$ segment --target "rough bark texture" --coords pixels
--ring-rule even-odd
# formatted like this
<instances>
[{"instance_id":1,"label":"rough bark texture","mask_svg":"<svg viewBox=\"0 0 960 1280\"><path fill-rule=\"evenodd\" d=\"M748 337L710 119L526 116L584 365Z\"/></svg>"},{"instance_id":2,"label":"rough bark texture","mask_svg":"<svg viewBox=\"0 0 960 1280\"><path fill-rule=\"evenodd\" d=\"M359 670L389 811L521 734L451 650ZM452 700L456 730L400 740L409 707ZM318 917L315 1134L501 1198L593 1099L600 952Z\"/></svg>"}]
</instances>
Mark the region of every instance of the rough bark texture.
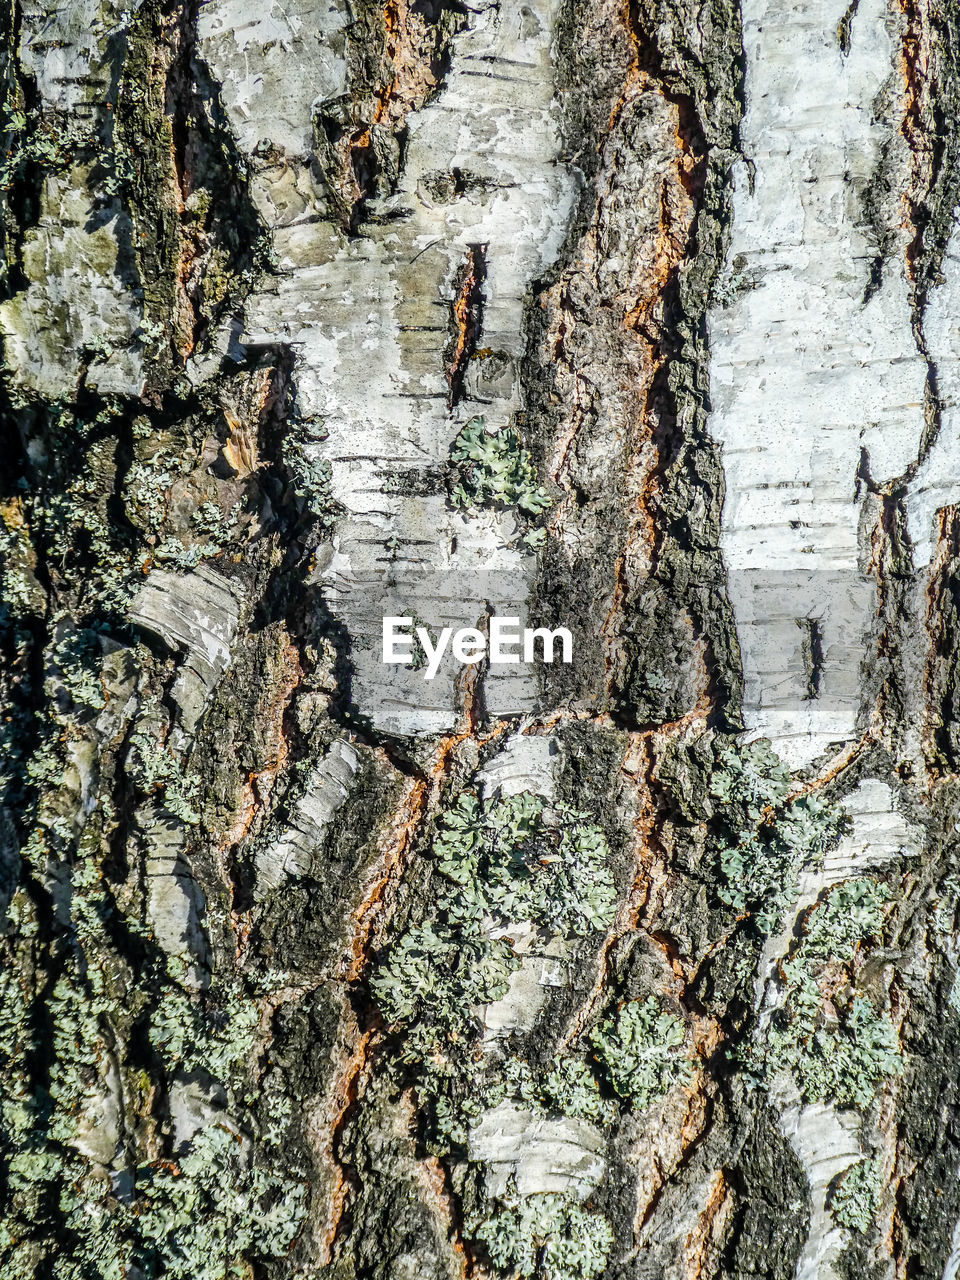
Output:
<instances>
[{"instance_id":1,"label":"rough bark texture","mask_svg":"<svg viewBox=\"0 0 960 1280\"><path fill-rule=\"evenodd\" d=\"M7 1L2 59L2 557L3 805L0 809L0 1274L6 1279L318 1277L341 1280L539 1276L547 1280L955 1280L960 1273L960 239L960 21L950 0L208 0ZM485 630L495 614L574 631L575 662L390 667L379 661L381 617Z\"/></svg>"}]
</instances>

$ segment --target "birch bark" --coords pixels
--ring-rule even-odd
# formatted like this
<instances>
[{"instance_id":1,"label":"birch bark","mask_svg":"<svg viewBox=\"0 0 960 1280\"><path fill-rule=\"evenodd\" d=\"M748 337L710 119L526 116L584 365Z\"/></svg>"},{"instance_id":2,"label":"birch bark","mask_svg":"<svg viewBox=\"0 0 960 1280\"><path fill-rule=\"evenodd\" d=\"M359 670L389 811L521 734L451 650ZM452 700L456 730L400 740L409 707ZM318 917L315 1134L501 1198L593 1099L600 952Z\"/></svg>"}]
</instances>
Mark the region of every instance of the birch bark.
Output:
<instances>
[{"instance_id":1,"label":"birch bark","mask_svg":"<svg viewBox=\"0 0 960 1280\"><path fill-rule=\"evenodd\" d=\"M0 818L1 1269L10 1279L320 1277L331 1280L537 1276L547 1280L893 1280L960 1276L958 630L960 375L960 30L949 0L385 0L145 0L8 3L2 61L2 565L3 794ZM463 664L448 653L437 676L380 661L380 624L394 614L428 628L488 628L492 615L573 631L574 663Z\"/></svg>"}]
</instances>

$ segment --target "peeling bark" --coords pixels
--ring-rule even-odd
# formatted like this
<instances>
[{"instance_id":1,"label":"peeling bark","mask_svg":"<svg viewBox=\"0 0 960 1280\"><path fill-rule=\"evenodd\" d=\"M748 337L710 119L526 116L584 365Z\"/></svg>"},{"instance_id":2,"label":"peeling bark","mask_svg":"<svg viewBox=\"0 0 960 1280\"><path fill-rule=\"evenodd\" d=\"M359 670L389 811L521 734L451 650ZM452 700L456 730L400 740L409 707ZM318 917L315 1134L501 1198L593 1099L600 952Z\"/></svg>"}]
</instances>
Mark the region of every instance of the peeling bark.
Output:
<instances>
[{"instance_id":1,"label":"peeling bark","mask_svg":"<svg viewBox=\"0 0 960 1280\"><path fill-rule=\"evenodd\" d=\"M2 662L4 756L0 838L1 1270L12 1279L322 1277L331 1280L544 1276L544 1280L956 1279L960 1257L958 635L958 26L947 0L604 0L153 3L74 0L56 11L33 1L7 7L2 59ZM423 640L409 667L379 660L386 615L490 636L493 617L573 632L575 662L463 663L450 651L427 681Z\"/></svg>"}]
</instances>

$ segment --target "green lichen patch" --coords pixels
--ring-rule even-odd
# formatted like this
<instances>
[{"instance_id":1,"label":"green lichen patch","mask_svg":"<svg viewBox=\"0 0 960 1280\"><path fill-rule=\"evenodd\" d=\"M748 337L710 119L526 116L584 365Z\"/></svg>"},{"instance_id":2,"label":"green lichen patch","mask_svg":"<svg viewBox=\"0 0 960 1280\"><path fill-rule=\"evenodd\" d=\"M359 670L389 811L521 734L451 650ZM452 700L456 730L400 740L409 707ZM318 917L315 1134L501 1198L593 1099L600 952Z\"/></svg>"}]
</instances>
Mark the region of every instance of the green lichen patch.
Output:
<instances>
[{"instance_id":1,"label":"green lichen patch","mask_svg":"<svg viewBox=\"0 0 960 1280\"><path fill-rule=\"evenodd\" d=\"M517 509L522 518L528 519L545 511L551 504L551 498L538 483L533 458L522 445L518 430L511 425L493 434L487 431L482 417L475 417L468 422L456 437L451 449L451 459L456 469L456 480L451 497L457 506L476 508L486 506Z\"/></svg>"},{"instance_id":2,"label":"green lichen patch","mask_svg":"<svg viewBox=\"0 0 960 1280\"><path fill-rule=\"evenodd\" d=\"M828 1205L835 1222L840 1226L856 1232L865 1233L874 1225L879 1207L883 1185L882 1166L878 1159L870 1158L857 1161L832 1181L828 1195Z\"/></svg>"},{"instance_id":3,"label":"green lichen patch","mask_svg":"<svg viewBox=\"0 0 960 1280\"><path fill-rule=\"evenodd\" d=\"M442 892L440 906L461 922L478 922L489 915L508 921L530 921L552 933L576 938L611 925L616 903L616 891L610 866L609 850L604 832L583 813L567 807L548 808L539 796L522 793L484 803L465 793L445 818L445 825L433 847L440 872L458 887Z\"/></svg>"},{"instance_id":4,"label":"green lichen patch","mask_svg":"<svg viewBox=\"0 0 960 1280\"><path fill-rule=\"evenodd\" d=\"M66 169L79 141L77 137L65 137L55 121L44 118L38 109L26 106L16 87L10 86L2 106L2 133L3 149L0 155L0 192L8 192L18 183L25 182L28 171L35 165L51 173Z\"/></svg>"},{"instance_id":5,"label":"green lichen patch","mask_svg":"<svg viewBox=\"0 0 960 1280\"><path fill-rule=\"evenodd\" d=\"M594 1121L607 1121L616 1113L602 1094L598 1081L586 1062L576 1057L567 1055L556 1055L535 1075L529 1064L519 1059L509 1059L503 1067L504 1096L510 1096L547 1113Z\"/></svg>"},{"instance_id":6,"label":"green lichen patch","mask_svg":"<svg viewBox=\"0 0 960 1280\"><path fill-rule=\"evenodd\" d=\"M605 1217L560 1194L547 1193L526 1198L506 1205L493 1215L470 1224L475 1237L484 1244L491 1260L498 1268L522 1277L538 1275L545 1280L590 1280L604 1269L613 1246L613 1232Z\"/></svg>"},{"instance_id":7,"label":"green lichen patch","mask_svg":"<svg viewBox=\"0 0 960 1280\"><path fill-rule=\"evenodd\" d=\"M245 1257L280 1258L287 1253L305 1217L306 1187L301 1183L291 1183L251 1164L237 1134L215 1125L200 1131L188 1152L173 1165L161 1164L140 1171L137 1178L142 1197L137 1216L137 1254L150 1275L159 1273L170 1280L220 1280L249 1273Z\"/></svg>"},{"instance_id":8,"label":"green lichen patch","mask_svg":"<svg viewBox=\"0 0 960 1280\"><path fill-rule=\"evenodd\" d=\"M746 827L760 822L766 811L784 800L789 792L791 784L790 772L772 749L768 739L759 739L745 743L726 743L717 750L715 767L709 781L709 793L722 809L729 826Z\"/></svg>"},{"instance_id":9,"label":"green lichen patch","mask_svg":"<svg viewBox=\"0 0 960 1280\"><path fill-rule=\"evenodd\" d=\"M135 1198L122 1200L113 1193L108 1179L88 1175L80 1160L52 1146L11 1159L12 1188L19 1197L29 1188L43 1188L44 1195L33 1202L40 1213L31 1225L42 1226L42 1205L55 1204L62 1227L52 1274L59 1280L120 1280L132 1274L176 1280L225 1280L250 1274L245 1258L281 1258L288 1252L303 1220L306 1188L249 1165L250 1152L234 1133L213 1125L196 1135L188 1152L176 1161L159 1161L136 1171ZM0 1225L0 1254L4 1276L14 1280L33 1280L38 1255L8 1221Z\"/></svg>"},{"instance_id":10,"label":"green lichen patch","mask_svg":"<svg viewBox=\"0 0 960 1280\"><path fill-rule=\"evenodd\" d=\"M498 1061L495 1070L465 1068L470 1087L463 1095L439 1092L433 1099L434 1130L430 1141L431 1149L438 1154L448 1154L452 1149L466 1147L470 1128L481 1120L484 1114L507 1100L520 1104L524 1109L548 1116L587 1120L605 1126L611 1124L620 1112L617 1104L603 1094L599 1081L590 1066L576 1054L564 1053L555 1056L535 1071L527 1061L514 1056Z\"/></svg>"},{"instance_id":11,"label":"green lichen patch","mask_svg":"<svg viewBox=\"0 0 960 1280\"><path fill-rule=\"evenodd\" d=\"M897 1035L887 1012L878 1007L877 998L858 992L854 986L854 964L859 948L882 931L884 919L883 906L889 895L885 885L865 878L838 885L808 914L799 944L782 966L785 985L783 1003L750 1054L752 1068L768 1080L783 1070L791 1073L804 1100L858 1107L869 1106L881 1081L904 1070Z\"/></svg>"},{"instance_id":12,"label":"green lichen patch","mask_svg":"<svg viewBox=\"0 0 960 1280\"><path fill-rule=\"evenodd\" d=\"M482 1007L506 995L512 975L522 962L510 932L532 924L549 936L576 939L608 928L615 916L617 896L605 834L587 814L531 793L484 799L465 791L447 811L432 844L431 860L436 872L431 920L409 925L382 957L371 981L373 993L397 1036L397 1062L415 1073L419 1098L429 1118L428 1145L437 1154L466 1153L471 1130L489 1110L508 1100L529 1111L601 1124L610 1123L617 1111L579 1050L557 1054L539 1071L519 1056L477 1053ZM560 1195L483 1201L470 1229L497 1266L524 1275L565 1278L595 1275L603 1266L613 1237L605 1219Z\"/></svg>"},{"instance_id":13,"label":"green lichen patch","mask_svg":"<svg viewBox=\"0 0 960 1280\"><path fill-rule=\"evenodd\" d=\"M173 957L163 963L133 919L119 920L108 881L84 846L98 847L92 832L69 865L70 932L62 937L56 977L42 992L43 1023L37 1019L40 991L29 989L27 956L39 941L36 911L22 888L10 903L9 919L22 954L17 965L0 964L0 1065L5 1083L0 1105L0 1154L5 1176L0 1201L0 1270L12 1280L29 1280L39 1273L64 1280L120 1280L132 1274L194 1280L223 1280L248 1273L248 1258L283 1257L304 1220L306 1187L285 1170L276 1148L290 1117L271 1114L270 1157L254 1158L257 1124L246 1093L262 1008L238 983L202 994L183 988L187 964ZM159 1137L149 1104L189 1078L205 1100L200 1126L155 1158L113 1180L110 1176L136 1124L148 1126L155 1152ZM116 1054L117 1043L132 1045L137 1062L128 1066ZM140 954L143 964L134 969L126 954ZM127 934L122 953L115 945Z\"/></svg>"},{"instance_id":14,"label":"green lichen patch","mask_svg":"<svg viewBox=\"0 0 960 1280\"><path fill-rule=\"evenodd\" d=\"M519 959L508 940L492 936L498 929L528 921L553 934L576 938L607 927L613 920L617 899L604 832L583 814L563 806L548 809L541 797L528 793L485 801L465 792L446 815L431 852L438 872L437 919L409 928L391 947L374 973L371 988L391 1024L404 1026L404 1058L443 1076L453 1071L456 1056L479 1031L475 1009L502 996Z\"/></svg>"},{"instance_id":15,"label":"green lichen patch","mask_svg":"<svg viewBox=\"0 0 960 1280\"><path fill-rule=\"evenodd\" d=\"M604 1072L618 1095L629 1100L635 1109L642 1110L677 1085L689 1082L693 1076L692 1064L684 1049L684 1022L663 1007L654 996L644 1001L631 1001L620 1008L614 1017L606 1020L592 1032L591 1041Z\"/></svg>"},{"instance_id":16,"label":"green lichen patch","mask_svg":"<svg viewBox=\"0 0 960 1280\"><path fill-rule=\"evenodd\" d=\"M430 1098L433 1123L429 1137L429 1148L437 1155L448 1155L455 1149L466 1148L470 1130L485 1114L505 1101L515 1102L527 1111L546 1116L564 1116L601 1125L611 1125L621 1111L616 1102L605 1096L593 1070L575 1053L560 1053L535 1070L526 1060L511 1056L488 1065L467 1064L459 1069L446 1090L437 1082L433 1082L438 1091Z\"/></svg>"},{"instance_id":17,"label":"green lichen patch","mask_svg":"<svg viewBox=\"0 0 960 1280\"><path fill-rule=\"evenodd\" d=\"M190 827L201 821L199 807L199 779L186 773L183 765L146 730L138 727L131 735L129 744L130 754L128 758L130 781L148 795L157 789L162 789L165 809Z\"/></svg>"},{"instance_id":18,"label":"green lichen patch","mask_svg":"<svg viewBox=\"0 0 960 1280\"><path fill-rule=\"evenodd\" d=\"M803 865L813 865L836 844L846 826L846 818L840 806L813 794L799 798L753 830L742 835L736 844L723 844L720 853L721 882L718 887L718 897L737 911L755 909L758 926L765 934L776 927L785 905L796 896L798 872Z\"/></svg>"},{"instance_id":19,"label":"green lichen patch","mask_svg":"<svg viewBox=\"0 0 960 1280\"><path fill-rule=\"evenodd\" d=\"M329 522L341 509L333 496L331 486L332 468L330 462L319 455L319 447L326 438L326 429L320 419L295 416L284 435L283 444L283 460L291 475L295 494L314 517Z\"/></svg>"},{"instance_id":20,"label":"green lichen patch","mask_svg":"<svg viewBox=\"0 0 960 1280\"><path fill-rule=\"evenodd\" d=\"M762 933L771 933L778 925L788 904L795 899L800 868L815 865L840 840L848 821L841 805L814 792L786 803L792 784L791 774L764 738L747 743L721 745L708 784L713 810L719 868L717 896L738 913L752 913Z\"/></svg>"},{"instance_id":21,"label":"green lichen patch","mask_svg":"<svg viewBox=\"0 0 960 1280\"><path fill-rule=\"evenodd\" d=\"M372 980L371 987L386 1017L394 1024L407 1024L403 1058L420 1062L429 1072L446 1075L456 1072L455 1055L474 1039L477 1031L476 1007L505 995L511 972L520 964L507 942L468 934L452 926L427 923L409 930L392 947L387 958Z\"/></svg>"},{"instance_id":22,"label":"green lichen patch","mask_svg":"<svg viewBox=\"0 0 960 1280\"><path fill-rule=\"evenodd\" d=\"M162 1060L178 1071L189 1072L201 1070L222 1082L229 1082L244 1066L255 1045L255 1034L260 1018L260 1009L256 1002L235 991L229 991L217 1002L201 1002L177 986L163 992L150 1014L149 1043L160 1053Z\"/></svg>"}]
</instances>

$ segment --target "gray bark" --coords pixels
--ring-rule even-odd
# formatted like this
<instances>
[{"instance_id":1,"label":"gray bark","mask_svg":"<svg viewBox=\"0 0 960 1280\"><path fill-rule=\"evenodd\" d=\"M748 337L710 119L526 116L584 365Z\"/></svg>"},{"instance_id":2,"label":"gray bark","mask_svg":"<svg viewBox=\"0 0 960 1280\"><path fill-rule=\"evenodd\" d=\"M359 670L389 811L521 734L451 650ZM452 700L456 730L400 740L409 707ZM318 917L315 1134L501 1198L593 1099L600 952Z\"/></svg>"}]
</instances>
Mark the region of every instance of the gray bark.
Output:
<instances>
[{"instance_id":1,"label":"gray bark","mask_svg":"<svg viewBox=\"0 0 960 1280\"><path fill-rule=\"evenodd\" d=\"M960 31L949 0L528 0L284 0L22 3L8 4L2 66L2 567L3 792L0 813L0 1267L12 1279L318 1277L334 1280L536 1276L549 1280L895 1280L960 1275L958 630L960 374ZM488 627L496 614L573 630L575 662L389 667L379 660L381 618L392 613L429 627Z\"/></svg>"}]
</instances>

